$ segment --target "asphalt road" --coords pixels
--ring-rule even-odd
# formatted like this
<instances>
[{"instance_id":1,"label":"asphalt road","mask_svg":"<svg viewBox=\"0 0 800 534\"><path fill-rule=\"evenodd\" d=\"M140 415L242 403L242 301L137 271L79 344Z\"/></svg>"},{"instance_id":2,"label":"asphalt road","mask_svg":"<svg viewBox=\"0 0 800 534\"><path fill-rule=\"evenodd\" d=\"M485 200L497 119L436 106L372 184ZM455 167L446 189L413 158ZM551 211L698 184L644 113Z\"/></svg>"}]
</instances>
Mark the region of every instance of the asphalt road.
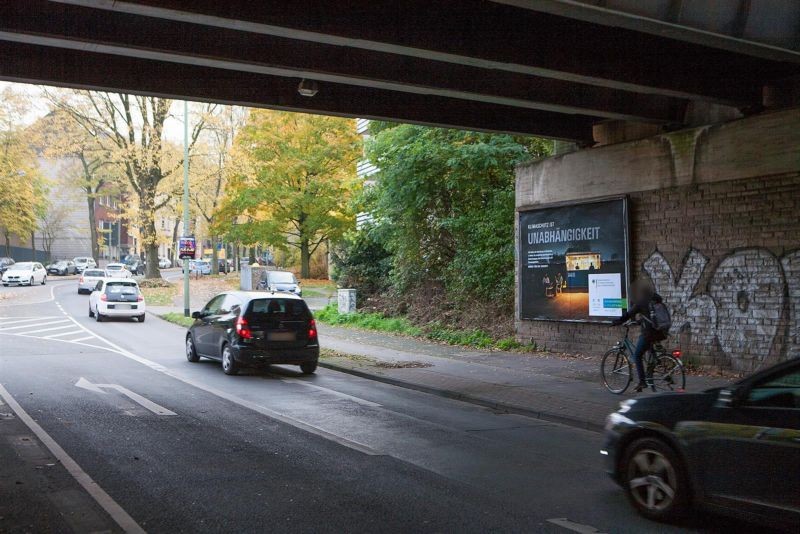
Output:
<instances>
[{"instance_id":1,"label":"asphalt road","mask_svg":"<svg viewBox=\"0 0 800 534\"><path fill-rule=\"evenodd\" d=\"M0 382L9 396L74 463L101 494L90 499L75 489L70 506L116 530L119 523L151 532L249 532L270 530L284 532L490 532L667 532L679 529L642 520L602 470L599 434L486 409L322 369L308 378L289 366L228 377L215 362L188 363L182 353L185 330L150 315L145 323L120 320L97 323L88 317L88 296L77 294L75 281L51 281L45 287L0 289L13 294L14 299L0 300ZM697 520L684 529L730 531L732 525L716 519ZM93 530L79 522L71 524L72 530ZM0 501L0 532L4 507ZM105 513L95 501L105 502Z\"/></svg>"}]
</instances>

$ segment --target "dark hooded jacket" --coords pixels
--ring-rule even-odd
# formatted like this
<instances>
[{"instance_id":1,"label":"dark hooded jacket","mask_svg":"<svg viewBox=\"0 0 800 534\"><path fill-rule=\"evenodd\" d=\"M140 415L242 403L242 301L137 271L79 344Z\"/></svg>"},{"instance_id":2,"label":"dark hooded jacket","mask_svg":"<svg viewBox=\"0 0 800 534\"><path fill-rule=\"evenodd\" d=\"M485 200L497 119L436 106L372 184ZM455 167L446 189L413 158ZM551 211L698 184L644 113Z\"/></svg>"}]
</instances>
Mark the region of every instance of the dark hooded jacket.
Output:
<instances>
[{"instance_id":1,"label":"dark hooded jacket","mask_svg":"<svg viewBox=\"0 0 800 534\"><path fill-rule=\"evenodd\" d=\"M652 320L650 314L651 303L659 303L663 302L662 296L654 292L653 293L644 295L632 304L622 315L623 316L612 323L618 325L622 324L628 320L636 317L637 313L643 317L641 322L642 330L642 334L647 336L650 341L660 341L665 337L662 333L654 329Z\"/></svg>"}]
</instances>

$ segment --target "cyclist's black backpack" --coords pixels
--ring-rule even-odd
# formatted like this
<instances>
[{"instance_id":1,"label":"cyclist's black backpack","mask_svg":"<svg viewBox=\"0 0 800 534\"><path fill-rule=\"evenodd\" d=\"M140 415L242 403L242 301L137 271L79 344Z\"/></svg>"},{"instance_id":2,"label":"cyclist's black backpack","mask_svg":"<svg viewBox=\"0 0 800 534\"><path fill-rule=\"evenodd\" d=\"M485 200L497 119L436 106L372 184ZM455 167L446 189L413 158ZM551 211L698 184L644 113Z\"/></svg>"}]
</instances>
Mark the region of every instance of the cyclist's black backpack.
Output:
<instances>
[{"instance_id":1,"label":"cyclist's black backpack","mask_svg":"<svg viewBox=\"0 0 800 534\"><path fill-rule=\"evenodd\" d=\"M663 302L650 302L650 316L653 328L660 333L666 338L669 334L672 322L670 314L666 306Z\"/></svg>"}]
</instances>

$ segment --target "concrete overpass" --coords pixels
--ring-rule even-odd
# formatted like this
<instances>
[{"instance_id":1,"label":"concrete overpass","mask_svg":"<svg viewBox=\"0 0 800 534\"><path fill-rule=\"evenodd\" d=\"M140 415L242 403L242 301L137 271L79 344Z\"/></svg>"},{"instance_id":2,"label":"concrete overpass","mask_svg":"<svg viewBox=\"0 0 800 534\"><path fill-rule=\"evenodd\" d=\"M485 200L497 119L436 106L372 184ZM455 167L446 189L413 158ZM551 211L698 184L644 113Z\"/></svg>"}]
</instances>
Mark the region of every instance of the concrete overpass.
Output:
<instances>
[{"instance_id":1,"label":"concrete overpass","mask_svg":"<svg viewBox=\"0 0 800 534\"><path fill-rule=\"evenodd\" d=\"M644 3L609 0L399 1L298 2L139 0L7 0L0 5L0 79L152 94L296 110L546 136L593 144L592 126L609 120L643 123L664 131L715 118L751 114L784 101L782 87L800 72L798 5L780 0L714 2L665 0ZM299 96L296 88L302 78L317 81L320 91L312 98Z\"/></svg>"},{"instance_id":2,"label":"concrete overpass","mask_svg":"<svg viewBox=\"0 0 800 534\"><path fill-rule=\"evenodd\" d=\"M6 0L0 4L0 79L92 89L130 92L310 112L551 137L585 148L518 169L517 210L521 213L546 206L585 202L613 195L628 199L628 274L647 273L666 297L676 320L673 332L698 363L747 371L800 353L800 217L800 84L800 3L784 0L651 0L497 0L291 2L140 0ZM530 320L518 314L518 336L552 348L596 353L608 346L614 335L607 327L589 322ZM317 88L313 97L297 93L303 78ZM519 279L529 275L518 261Z\"/></svg>"}]
</instances>

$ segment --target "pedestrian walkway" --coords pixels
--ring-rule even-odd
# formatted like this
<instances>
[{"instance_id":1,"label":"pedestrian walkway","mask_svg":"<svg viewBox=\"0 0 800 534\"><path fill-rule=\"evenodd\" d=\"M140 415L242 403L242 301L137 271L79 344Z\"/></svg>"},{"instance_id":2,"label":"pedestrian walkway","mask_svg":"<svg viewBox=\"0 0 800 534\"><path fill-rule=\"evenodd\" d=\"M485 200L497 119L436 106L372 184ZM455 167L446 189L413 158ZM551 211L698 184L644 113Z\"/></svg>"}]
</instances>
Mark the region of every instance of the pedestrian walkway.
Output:
<instances>
[{"instance_id":1,"label":"pedestrian walkway","mask_svg":"<svg viewBox=\"0 0 800 534\"><path fill-rule=\"evenodd\" d=\"M608 413L616 409L620 401L637 395L631 392L621 396L610 394L600 383L598 360L591 358L579 358L542 354L532 355L498 351L489 352L458 347L440 345L420 340L324 325L319 325L321 346L342 353L342 357L325 357L320 364L324 367L392 384L477 404L499 410L517 413L594 430L601 430ZM728 384L729 380L688 375L686 391L693 392Z\"/></svg>"}]
</instances>

